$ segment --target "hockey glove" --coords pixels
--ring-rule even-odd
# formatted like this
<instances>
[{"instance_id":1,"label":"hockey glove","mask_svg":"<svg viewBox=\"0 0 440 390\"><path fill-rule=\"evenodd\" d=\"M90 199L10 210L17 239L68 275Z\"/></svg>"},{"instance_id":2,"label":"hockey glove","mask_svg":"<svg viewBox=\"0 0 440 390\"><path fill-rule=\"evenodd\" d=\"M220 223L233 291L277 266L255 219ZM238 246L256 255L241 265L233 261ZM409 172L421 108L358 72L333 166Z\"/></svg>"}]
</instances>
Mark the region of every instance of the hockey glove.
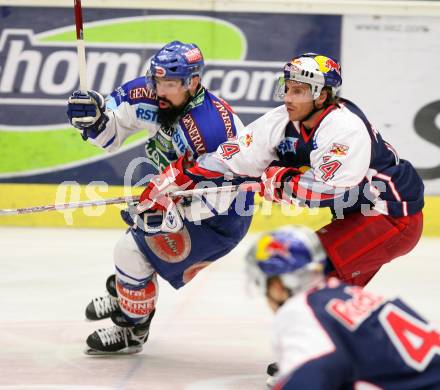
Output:
<instances>
[{"instance_id":1,"label":"hockey glove","mask_svg":"<svg viewBox=\"0 0 440 390\"><path fill-rule=\"evenodd\" d=\"M262 175L261 179L262 185L262 189L259 194L267 200L279 203L284 202L290 203L288 193L286 197L284 193L286 188L286 184L295 176L301 174L301 170L294 168L289 168L277 166L269 166Z\"/></svg>"},{"instance_id":2,"label":"hockey glove","mask_svg":"<svg viewBox=\"0 0 440 390\"><path fill-rule=\"evenodd\" d=\"M178 190L192 189L195 185L191 178L184 173L184 166L189 161L183 156L166 168L161 175L154 176L140 196L140 202L137 206L137 210L138 214L145 212L147 210L161 210L165 211L169 209L170 203L177 203L180 199L176 197L171 198L168 194Z\"/></svg>"},{"instance_id":3,"label":"hockey glove","mask_svg":"<svg viewBox=\"0 0 440 390\"><path fill-rule=\"evenodd\" d=\"M68 100L67 114L70 122L74 127L82 131L82 137L85 141L89 138L94 139L103 131L108 120L108 116L105 113L105 101L102 95L93 90L85 92L75 90Z\"/></svg>"},{"instance_id":4,"label":"hockey glove","mask_svg":"<svg viewBox=\"0 0 440 390\"><path fill-rule=\"evenodd\" d=\"M183 228L183 217L184 213L181 205L177 205L173 202L170 202L168 206L167 210L147 210L141 214L137 214L137 210L130 207L127 209L121 211L121 217L132 229L140 229L147 233L168 232L176 233Z\"/></svg>"}]
</instances>

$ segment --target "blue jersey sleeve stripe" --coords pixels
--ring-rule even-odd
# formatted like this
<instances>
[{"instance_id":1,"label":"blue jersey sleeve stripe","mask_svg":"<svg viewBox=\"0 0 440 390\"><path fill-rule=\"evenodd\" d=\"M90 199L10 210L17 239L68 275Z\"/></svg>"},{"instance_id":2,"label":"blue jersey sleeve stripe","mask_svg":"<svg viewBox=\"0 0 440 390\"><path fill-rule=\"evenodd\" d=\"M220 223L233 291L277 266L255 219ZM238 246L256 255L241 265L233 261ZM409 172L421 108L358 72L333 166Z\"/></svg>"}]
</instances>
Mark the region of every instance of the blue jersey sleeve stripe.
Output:
<instances>
[{"instance_id":1,"label":"blue jersey sleeve stripe","mask_svg":"<svg viewBox=\"0 0 440 390\"><path fill-rule=\"evenodd\" d=\"M114 141L116 137L116 133L104 146L103 144L103 148L105 148L112 144Z\"/></svg>"}]
</instances>

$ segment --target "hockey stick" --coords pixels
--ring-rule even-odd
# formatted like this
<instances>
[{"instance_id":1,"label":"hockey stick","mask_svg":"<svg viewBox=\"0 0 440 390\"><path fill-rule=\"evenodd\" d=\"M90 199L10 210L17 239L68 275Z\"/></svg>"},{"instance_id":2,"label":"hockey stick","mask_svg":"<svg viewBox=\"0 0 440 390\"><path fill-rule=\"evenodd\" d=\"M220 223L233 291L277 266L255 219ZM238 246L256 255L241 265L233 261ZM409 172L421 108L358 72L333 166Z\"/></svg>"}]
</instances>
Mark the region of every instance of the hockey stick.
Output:
<instances>
[{"instance_id":1,"label":"hockey stick","mask_svg":"<svg viewBox=\"0 0 440 390\"><path fill-rule=\"evenodd\" d=\"M140 196L133 196L131 197L120 197L97 200L88 201L40 206L12 209L0 209L0 216L9 215L18 215L35 213L49 211L57 211L95 206L127 203L139 201ZM239 191L251 191L256 192L260 191L260 184L256 182L252 183L246 183L239 185L235 185L216 187L201 188L190 190L175 191L166 195L173 197L183 197L198 196L213 193Z\"/></svg>"},{"instance_id":2,"label":"hockey stick","mask_svg":"<svg viewBox=\"0 0 440 390\"><path fill-rule=\"evenodd\" d=\"M76 27L77 48L79 71L79 77L80 89L83 93L87 91L86 66L85 45L83 31L82 11L81 4L81 0L74 0L75 21Z\"/></svg>"}]
</instances>

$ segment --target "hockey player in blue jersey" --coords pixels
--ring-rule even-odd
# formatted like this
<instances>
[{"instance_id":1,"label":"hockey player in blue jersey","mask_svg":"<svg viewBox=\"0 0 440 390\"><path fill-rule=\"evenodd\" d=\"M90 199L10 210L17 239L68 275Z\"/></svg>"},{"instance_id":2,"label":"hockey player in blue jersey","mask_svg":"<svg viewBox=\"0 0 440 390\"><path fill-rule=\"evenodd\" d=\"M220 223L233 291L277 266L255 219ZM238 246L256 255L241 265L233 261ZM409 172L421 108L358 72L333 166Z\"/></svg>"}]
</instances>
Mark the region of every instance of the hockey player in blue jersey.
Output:
<instances>
[{"instance_id":1,"label":"hockey player in blue jersey","mask_svg":"<svg viewBox=\"0 0 440 390\"><path fill-rule=\"evenodd\" d=\"M216 152L203 155L198 160L193 172L199 168L204 175L206 170L216 171L219 177L225 173L232 173L237 181L247 177L261 177L264 197L272 202L312 207L330 207L334 217L332 222L322 228L318 234L331 260L335 276L351 284L363 286L376 274L382 265L412 250L420 239L423 224L424 186L420 177L409 161L399 158L395 150L370 123L361 110L353 102L335 95L342 83L341 68L337 61L319 54L307 53L291 59L284 67L279 92L285 103L248 125L245 134L221 145Z\"/></svg>"},{"instance_id":2,"label":"hockey player in blue jersey","mask_svg":"<svg viewBox=\"0 0 440 390\"><path fill-rule=\"evenodd\" d=\"M145 128L149 132L145 148L148 162L157 169L158 175L152 178L142 194L140 204L130 212L126 211L122 213L124 219L131 227L117 244L114 251L115 273L107 279L108 295L94 298L86 309L86 317L92 321L110 317L116 325L109 328L97 330L88 337L86 354L115 354L140 352L148 337L150 324L154 314L158 295L157 273L177 289L189 282L200 270L231 251L245 235L251 222L251 213L246 211L253 203L253 193L233 194L219 198L209 196L183 200L162 195L173 190L193 188L195 184L184 172L185 164L199 156L217 149L218 145L238 135L244 127L239 119L225 102L202 87L201 79L204 63L202 53L196 45L175 41L166 45L153 56L147 75L128 82L115 90L106 100L95 91L77 91L69 98L68 113L71 124L80 129L84 139L111 152L117 150L128 136Z\"/></svg>"},{"instance_id":3,"label":"hockey player in blue jersey","mask_svg":"<svg viewBox=\"0 0 440 390\"><path fill-rule=\"evenodd\" d=\"M276 313L274 324L273 345L279 368L276 390L347 390L351 389L392 390L440 390L440 331L399 299L388 300L356 286L347 285L335 278L326 279L325 271L329 264L328 257L316 233L304 227L287 226L261 236L251 248L246 259L248 277L266 297L269 305Z\"/></svg>"}]
</instances>

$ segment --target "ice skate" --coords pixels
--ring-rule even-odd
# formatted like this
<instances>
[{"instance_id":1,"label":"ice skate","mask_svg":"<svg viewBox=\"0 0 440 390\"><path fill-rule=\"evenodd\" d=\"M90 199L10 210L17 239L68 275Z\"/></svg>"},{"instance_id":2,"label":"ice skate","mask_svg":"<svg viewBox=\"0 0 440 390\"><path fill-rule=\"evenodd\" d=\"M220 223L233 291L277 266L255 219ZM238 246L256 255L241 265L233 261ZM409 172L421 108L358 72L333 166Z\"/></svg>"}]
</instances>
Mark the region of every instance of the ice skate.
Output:
<instances>
[{"instance_id":1,"label":"ice skate","mask_svg":"<svg viewBox=\"0 0 440 390\"><path fill-rule=\"evenodd\" d=\"M127 322L124 316L121 312L114 312L111 319L117 324L107 328L98 329L87 338L86 342L88 346L84 352L89 355L105 355L128 354L133 354L142 351L143 345L148 340L150 324L155 312L153 311L144 323L133 325Z\"/></svg>"},{"instance_id":2,"label":"ice skate","mask_svg":"<svg viewBox=\"0 0 440 390\"><path fill-rule=\"evenodd\" d=\"M85 314L87 319L93 321L109 318L113 312L119 310L119 306L118 301L115 282L115 275L111 275L107 280L106 287L108 294L103 296L93 298L91 302L86 306Z\"/></svg>"},{"instance_id":3,"label":"ice skate","mask_svg":"<svg viewBox=\"0 0 440 390\"><path fill-rule=\"evenodd\" d=\"M266 389L272 389L279 380L280 378L279 371L279 367L277 363L272 363L268 365L267 370Z\"/></svg>"}]
</instances>

